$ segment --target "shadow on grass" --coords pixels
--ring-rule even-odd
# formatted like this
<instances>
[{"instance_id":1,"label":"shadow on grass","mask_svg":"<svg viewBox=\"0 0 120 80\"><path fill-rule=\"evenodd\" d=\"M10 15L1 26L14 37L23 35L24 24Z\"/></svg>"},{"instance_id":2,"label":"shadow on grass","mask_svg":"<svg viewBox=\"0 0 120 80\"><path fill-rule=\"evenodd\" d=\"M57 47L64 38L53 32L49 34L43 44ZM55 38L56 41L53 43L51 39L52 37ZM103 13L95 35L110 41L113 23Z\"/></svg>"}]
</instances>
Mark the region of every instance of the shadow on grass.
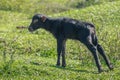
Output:
<instances>
[{"instance_id":1,"label":"shadow on grass","mask_svg":"<svg viewBox=\"0 0 120 80\"><path fill-rule=\"evenodd\" d=\"M78 72L83 73L89 73L96 74L100 74L98 72L94 71L90 71L83 69L85 70L79 70L75 68L71 67L64 67L52 65L49 66L57 68L59 69L71 71L77 72L80 73Z\"/></svg>"}]
</instances>

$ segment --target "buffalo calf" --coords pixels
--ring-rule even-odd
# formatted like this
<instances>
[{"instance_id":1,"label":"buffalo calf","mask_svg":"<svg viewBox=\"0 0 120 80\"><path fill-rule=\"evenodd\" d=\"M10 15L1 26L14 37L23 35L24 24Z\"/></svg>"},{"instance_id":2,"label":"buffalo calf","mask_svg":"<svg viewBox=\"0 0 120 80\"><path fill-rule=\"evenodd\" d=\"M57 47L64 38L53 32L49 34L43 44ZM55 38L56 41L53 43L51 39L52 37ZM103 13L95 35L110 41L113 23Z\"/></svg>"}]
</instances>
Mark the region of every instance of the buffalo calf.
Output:
<instances>
[{"instance_id":1,"label":"buffalo calf","mask_svg":"<svg viewBox=\"0 0 120 80\"><path fill-rule=\"evenodd\" d=\"M94 25L90 23L86 22L82 22L74 19L68 18L55 18L57 19L50 18L44 15L40 14L37 14L33 16L32 21L28 29L29 29L30 32L32 32L40 28L42 28L48 31L53 34L54 38L55 37L57 41L57 64L55 65L60 66L60 56L62 56L62 66L64 67L66 66L65 55L65 50L66 40L69 39L73 39L78 40L85 45L86 45L86 46L91 52L95 60L96 64L97 67L99 72L102 72L101 64L99 60L99 58L97 52L98 51L102 57L103 57L106 63L110 70L114 69L113 68L113 67L109 60L100 44L98 42L96 34Z\"/></svg>"}]
</instances>

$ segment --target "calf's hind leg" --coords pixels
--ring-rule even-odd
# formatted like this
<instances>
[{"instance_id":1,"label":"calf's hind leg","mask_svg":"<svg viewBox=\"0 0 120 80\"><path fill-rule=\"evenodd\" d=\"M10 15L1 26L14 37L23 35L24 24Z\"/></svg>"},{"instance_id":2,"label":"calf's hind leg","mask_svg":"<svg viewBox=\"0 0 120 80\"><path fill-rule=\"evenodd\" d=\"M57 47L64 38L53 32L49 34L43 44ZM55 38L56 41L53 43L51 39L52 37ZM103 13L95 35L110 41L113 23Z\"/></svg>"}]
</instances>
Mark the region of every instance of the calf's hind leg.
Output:
<instances>
[{"instance_id":1,"label":"calf's hind leg","mask_svg":"<svg viewBox=\"0 0 120 80\"><path fill-rule=\"evenodd\" d=\"M99 43L97 46L98 53L99 52L101 54L105 61L110 70L114 69L113 68L113 66L110 62L110 61L106 55L103 49Z\"/></svg>"},{"instance_id":2,"label":"calf's hind leg","mask_svg":"<svg viewBox=\"0 0 120 80\"><path fill-rule=\"evenodd\" d=\"M98 68L98 72L102 72L104 70L102 70L100 61L96 50L96 46L92 44L92 40L90 35L89 38L88 36L84 42L83 42L92 53L93 56L95 60L97 68Z\"/></svg>"}]
</instances>

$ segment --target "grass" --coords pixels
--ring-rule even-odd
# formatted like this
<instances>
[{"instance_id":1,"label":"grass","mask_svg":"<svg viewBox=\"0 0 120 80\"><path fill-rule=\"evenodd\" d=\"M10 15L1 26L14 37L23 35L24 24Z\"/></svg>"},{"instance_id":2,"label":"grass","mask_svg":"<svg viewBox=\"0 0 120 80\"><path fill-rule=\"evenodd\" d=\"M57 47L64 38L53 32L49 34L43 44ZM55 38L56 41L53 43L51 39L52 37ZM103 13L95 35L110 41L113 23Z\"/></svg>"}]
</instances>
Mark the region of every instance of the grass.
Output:
<instances>
[{"instance_id":1,"label":"grass","mask_svg":"<svg viewBox=\"0 0 120 80\"><path fill-rule=\"evenodd\" d=\"M76 9L73 7L69 7L69 11L68 9L64 10L60 13L55 12L55 14L53 14L53 12L48 11L49 16L54 17L62 17L64 16L73 18L94 23L96 27L96 29L100 44L104 47L105 51L114 65L115 67L114 71L109 71L104 62L102 58L100 57L105 72L98 74L96 66L94 62L94 60L91 54L86 48L85 46L77 41L69 40L67 42L67 52L66 56L67 62L67 66L66 68L58 67L55 66L56 62L56 41L51 34L43 30L39 30L33 33L34 34L29 33L27 29L18 29L15 27L20 26L29 26L30 22L31 22L31 18L34 12L39 12L39 10L36 10L41 8L45 10L47 9L42 8L31 7L30 15L28 10L28 8L26 2L31 3L30 5L34 5L32 4L37 3L41 0L38 0L32 1L32 3L28 0L25 1L23 0L16 2L12 5L10 4L7 6L11 5L11 7L7 7L5 3L6 0L0 2L0 5L2 2L0 13L0 54L0 62L1 60L0 69L0 79L3 80L12 80L10 79L17 80L31 80L29 79L38 80L94 80L98 79L103 80L115 80L119 79L119 74L120 74L119 70L120 60L120 31L119 22L120 16L119 18L120 10L120 1L116 1L110 2L106 0L102 1L98 4L90 4L87 6L81 9ZM54 4L61 3L58 5L63 5L66 7L67 0L62 4L61 1L63 0L55 0ZM16 4L21 4L23 8L18 7L14 7L17 5ZM7 3L8 5L9 1L15 1L13 0L9 0ZM47 0L46 0L42 2L46 5L44 2L46 2ZM71 6L76 4L74 3L75 4L70 4ZM47 1L51 3L51 0ZM74 8L74 10L72 9L70 8ZM34 6L38 6L38 4L37 5Z\"/></svg>"},{"instance_id":2,"label":"grass","mask_svg":"<svg viewBox=\"0 0 120 80\"><path fill-rule=\"evenodd\" d=\"M31 55L19 55L19 58L18 55L14 55L16 59L12 65L6 69L6 65L2 66L0 66L1 69L2 67L2 70L0 72L1 76L0 76L2 80L6 79L8 80L15 79L22 80L20 79L27 80L31 79L36 80L64 80L62 79L67 80L67 79L72 80L79 80L84 79L89 80L104 79L108 80L111 79L113 79L111 80L116 79L114 80L119 79L119 73L120 75L119 68L115 68L115 70L113 71L107 71L100 74L97 73L95 65L90 63L82 65L81 62L82 61L76 60L67 59L67 67L65 68L60 67L56 67L54 64L56 63L55 58L53 58L41 57L33 54ZM116 63L119 64L119 63L120 62ZM104 66L105 68L105 65Z\"/></svg>"},{"instance_id":3,"label":"grass","mask_svg":"<svg viewBox=\"0 0 120 80\"><path fill-rule=\"evenodd\" d=\"M18 1L12 0L4 0L0 2L0 10L10 11L19 12L28 13L30 15L31 13L31 15L35 13L51 14L56 13L62 12L72 9L80 8L84 8L90 6L104 3L109 2L120 1L118 0L53 0L55 1L51 0L33 0L35 1L31 0L16 0Z\"/></svg>"}]
</instances>

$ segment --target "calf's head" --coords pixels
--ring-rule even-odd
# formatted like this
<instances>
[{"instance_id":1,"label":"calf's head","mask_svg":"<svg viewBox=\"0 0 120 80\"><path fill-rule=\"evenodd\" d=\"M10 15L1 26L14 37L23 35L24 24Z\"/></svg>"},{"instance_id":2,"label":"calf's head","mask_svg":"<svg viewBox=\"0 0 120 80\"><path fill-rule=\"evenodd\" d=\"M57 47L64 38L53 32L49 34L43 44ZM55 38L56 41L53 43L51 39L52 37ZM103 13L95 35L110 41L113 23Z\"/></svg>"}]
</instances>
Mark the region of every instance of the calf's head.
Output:
<instances>
[{"instance_id":1,"label":"calf's head","mask_svg":"<svg viewBox=\"0 0 120 80\"><path fill-rule=\"evenodd\" d=\"M46 21L46 16L45 16L41 14L37 14L33 16L32 21L28 29L31 33L32 32L44 26L44 22Z\"/></svg>"}]
</instances>

